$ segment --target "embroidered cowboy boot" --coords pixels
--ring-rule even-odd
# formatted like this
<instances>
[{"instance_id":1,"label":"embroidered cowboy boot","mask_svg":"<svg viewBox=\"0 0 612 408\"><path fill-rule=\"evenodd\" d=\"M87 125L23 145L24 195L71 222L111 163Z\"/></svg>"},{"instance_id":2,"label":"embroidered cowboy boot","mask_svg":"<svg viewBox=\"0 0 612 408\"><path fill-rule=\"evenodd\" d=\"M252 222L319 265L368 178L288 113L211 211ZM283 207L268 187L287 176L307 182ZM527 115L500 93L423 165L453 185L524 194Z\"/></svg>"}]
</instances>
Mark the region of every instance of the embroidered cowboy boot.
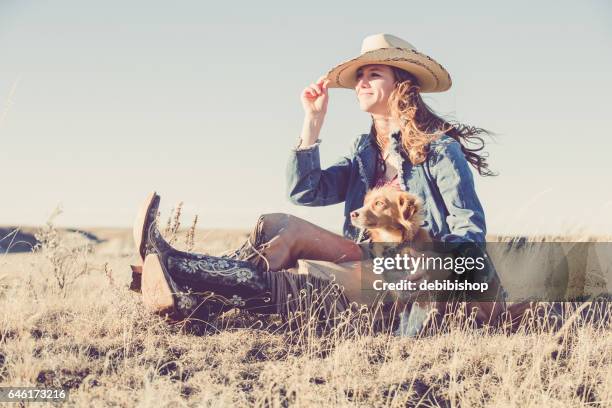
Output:
<instances>
[{"instance_id":1,"label":"embroidered cowboy boot","mask_svg":"<svg viewBox=\"0 0 612 408\"><path fill-rule=\"evenodd\" d=\"M155 225L159 206L160 197L153 191L147 197L137 215L133 229L134 242L139 256L143 264L132 265L132 281L130 285L131 290L142 293L145 306L154 313L167 316L175 320L180 320L187 317L194 317L204 319L209 319L210 315L222 311L222 306L191 292L189 287L180 284L167 273L167 269L163 265L163 258L164 254L174 249L162 237Z\"/></svg>"},{"instance_id":2,"label":"embroidered cowboy boot","mask_svg":"<svg viewBox=\"0 0 612 408\"><path fill-rule=\"evenodd\" d=\"M267 283L261 272L248 262L231 260L200 254L195 254L179 251L169 246L154 223L150 225L147 240L145 261L143 266L142 285L143 300L149 309L158 313L165 314L177 319L216 313L235 307L257 310L270 313L269 308L271 299Z\"/></svg>"}]
</instances>

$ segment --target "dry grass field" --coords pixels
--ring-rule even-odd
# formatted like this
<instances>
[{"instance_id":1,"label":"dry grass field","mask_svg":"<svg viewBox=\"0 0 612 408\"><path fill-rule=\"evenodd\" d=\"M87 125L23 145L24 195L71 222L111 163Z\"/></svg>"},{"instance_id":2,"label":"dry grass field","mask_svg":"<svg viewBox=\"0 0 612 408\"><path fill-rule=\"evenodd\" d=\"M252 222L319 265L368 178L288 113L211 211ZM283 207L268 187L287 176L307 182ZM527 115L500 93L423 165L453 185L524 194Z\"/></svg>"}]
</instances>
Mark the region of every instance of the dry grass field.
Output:
<instances>
[{"instance_id":1,"label":"dry grass field","mask_svg":"<svg viewBox=\"0 0 612 408\"><path fill-rule=\"evenodd\" d=\"M612 406L612 333L610 329L610 305L606 305L608 321L576 321L557 333L528 320L517 334L470 329L458 322L444 332L416 339L391 337L386 330L374 332L365 318L357 318L323 334L311 326L289 327L277 318L231 313L207 324L168 324L144 310L138 294L128 290L130 277L129 264L136 262L129 230L87 230L98 238L96 242L77 233L47 231L46 248L36 253L0 254L0 386L41 385L70 388L69 406L128 406L151 407L202 406L312 406L533 407ZM216 254L239 245L247 231L197 231L195 250ZM176 245L184 245L181 236Z\"/></svg>"}]
</instances>

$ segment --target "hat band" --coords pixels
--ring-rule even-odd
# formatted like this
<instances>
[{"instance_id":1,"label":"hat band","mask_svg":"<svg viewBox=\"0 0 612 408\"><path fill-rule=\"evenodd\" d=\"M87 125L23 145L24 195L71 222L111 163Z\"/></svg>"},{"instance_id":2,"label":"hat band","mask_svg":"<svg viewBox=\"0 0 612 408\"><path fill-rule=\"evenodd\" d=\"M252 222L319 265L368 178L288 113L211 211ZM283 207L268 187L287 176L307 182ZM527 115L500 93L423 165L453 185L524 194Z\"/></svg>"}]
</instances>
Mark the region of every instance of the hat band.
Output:
<instances>
[{"instance_id":1,"label":"hat band","mask_svg":"<svg viewBox=\"0 0 612 408\"><path fill-rule=\"evenodd\" d=\"M438 87L440 82L439 78L433 70L428 66L420 61L408 58L400 57L395 57L391 58L388 58L372 61L374 64L376 61L385 62L408 62L417 65L426 70L433 76L436 82L436 88ZM335 78L335 82L342 86L346 86L340 80L340 75L346 70L353 64L351 64L337 71ZM361 58L358 58L353 61L357 61ZM404 70L408 72L410 71Z\"/></svg>"}]
</instances>

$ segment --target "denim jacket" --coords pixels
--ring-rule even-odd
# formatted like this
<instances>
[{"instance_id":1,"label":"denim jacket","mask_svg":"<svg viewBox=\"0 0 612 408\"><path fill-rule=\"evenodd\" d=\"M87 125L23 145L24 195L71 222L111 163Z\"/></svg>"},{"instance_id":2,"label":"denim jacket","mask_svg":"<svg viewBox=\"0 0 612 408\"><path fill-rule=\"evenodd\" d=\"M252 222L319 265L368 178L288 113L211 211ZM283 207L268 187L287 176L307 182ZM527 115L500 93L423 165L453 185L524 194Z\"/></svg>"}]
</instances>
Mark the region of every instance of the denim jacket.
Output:
<instances>
[{"instance_id":1,"label":"denim jacket","mask_svg":"<svg viewBox=\"0 0 612 408\"><path fill-rule=\"evenodd\" d=\"M423 205L424 222L422 226L435 241L460 244L466 242L484 243L486 232L484 212L475 190L473 175L459 143L447 134L432 142L426 159L422 164L412 165L409 159L401 153L400 134L396 132L390 135L391 153L401 160L398 176L401 188L421 198ZM326 169L321 169L319 148L320 140L311 146L292 150L287 167L287 190L290 201L298 205L313 206L323 206L345 202L343 235L359 243L364 239L363 231L353 226L350 221L350 212L363 206L365 193L375 185L376 149L373 134L363 134L356 138L350 154Z\"/></svg>"}]
</instances>

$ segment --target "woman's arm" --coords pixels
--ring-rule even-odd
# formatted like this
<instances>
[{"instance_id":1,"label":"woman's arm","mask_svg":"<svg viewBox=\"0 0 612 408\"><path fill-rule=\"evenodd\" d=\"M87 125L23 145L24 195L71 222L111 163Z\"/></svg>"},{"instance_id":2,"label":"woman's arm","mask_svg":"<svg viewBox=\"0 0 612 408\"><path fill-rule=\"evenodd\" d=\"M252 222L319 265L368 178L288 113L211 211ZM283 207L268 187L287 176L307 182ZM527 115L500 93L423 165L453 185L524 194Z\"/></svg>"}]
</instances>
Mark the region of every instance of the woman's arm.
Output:
<instances>
[{"instance_id":1,"label":"woman's arm","mask_svg":"<svg viewBox=\"0 0 612 408\"><path fill-rule=\"evenodd\" d=\"M327 80L323 78L302 90L301 99L305 114L299 145L292 151L287 168L287 189L289 200L298 205L315 206L322 206L334 204L344 201L350 176L351 158L345 157L332 166L324 170L321 170L319 150L319 136L327 110L328 98Z\"/></svg>"},{"instance_id":2,"label":"woman's arm","mask_svg":"<svg viewBox=\"0 0 612 408\"><path fill-rule=\"evenodd\" d=\"M483 208L476 193L473 176L459 143L454 140L444 141L434 148L434 163L430 166L430 170L448 212L446 220L451 232L439 238L443 242L470 242L485 243L486 226Z\"/></svg>"},{"instance_id":3,"label":"woman's arm","mask_svg":"<svg viewBox=\"0 0 612 408\"><path fill-rule=\"evenodd\" d=\"M287 193L290 201L295 204L309 206L322 206L336 204L344 201L346 196L352 163L351 157L344 157L327 169L321 170L319 148L320 140L310 146L303 148L298 147L292 150L287 167Z\"/></svg>"}]
</instances>

